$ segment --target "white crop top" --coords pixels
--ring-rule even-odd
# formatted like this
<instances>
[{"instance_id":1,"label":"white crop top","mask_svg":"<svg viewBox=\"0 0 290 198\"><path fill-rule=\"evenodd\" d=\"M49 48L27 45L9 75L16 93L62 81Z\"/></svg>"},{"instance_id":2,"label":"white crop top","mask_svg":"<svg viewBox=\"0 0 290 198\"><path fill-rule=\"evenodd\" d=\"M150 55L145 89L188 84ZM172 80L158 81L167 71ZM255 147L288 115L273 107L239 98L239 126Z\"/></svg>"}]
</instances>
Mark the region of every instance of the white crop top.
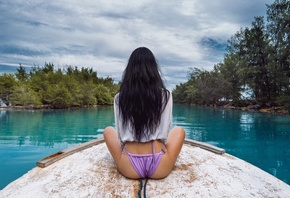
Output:
<instances>
[{"instance_id":1,"label":"white crop top","mask_svg":"<svg viewBox=\"0 0 290 198\"><path fill-rule=\"evenodd\" d=\"M156 128L156 132L148 137L142 137L140 142L148 142L152 140L161 140L165 145L167 138L168 134L170 130L172 119L172 102L173 104L172 98L172 94L170 93L168 102L161 116L160 125ZM119 92L114 98L114 111L116 128L122 148L127 141L131 142L136 141L134 137L132 131L131 133L132 128L130 122L128 125L124 126L122 121L122 117L119 112L119 102L117 101L119 97Z\"/></svg>"}]
</instances>

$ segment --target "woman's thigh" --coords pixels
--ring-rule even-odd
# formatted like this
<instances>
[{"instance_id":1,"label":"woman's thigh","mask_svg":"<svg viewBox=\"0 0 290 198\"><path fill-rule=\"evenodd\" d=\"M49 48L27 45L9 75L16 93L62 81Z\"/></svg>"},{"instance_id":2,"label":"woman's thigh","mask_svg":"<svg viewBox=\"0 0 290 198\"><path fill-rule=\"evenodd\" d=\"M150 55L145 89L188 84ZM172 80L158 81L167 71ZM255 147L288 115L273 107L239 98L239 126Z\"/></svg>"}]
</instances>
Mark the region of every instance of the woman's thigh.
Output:
<instances>
[{"instance_id":1,"label":"woman's thigh","mask_svg":"<svg viewBox=\"0 0 290 198\"><path fill-rule=\"evenodd\" d=\"M103 135L104 133L104 139L108 149L114 160L116 164L118 164L122 153L122 151L120 143L118 139L118 135L116 131L113 127L108 127L104 130Z\"/></svg>"},{"instance_id":2,"label":"woman's thigh","mask_svg":"<svg viewBox=\"0 0 290 198\"><path fill-rule=\"evenodd\" d=\"M161 179L167 177L171 172L173 168L171 167L174 167L175 162L174 162L169 158L168 154L164 154L161 159L160 163L158 167L154 173L150 178L155 179Z\"/></svg>"},{"instance_id":3,"label":"woman's thigh","mask_svg":"<svg viewBox=\"0 0 290 198\"><path fill-rule=\"evenodd\" d=\"M174 127L170 133L169 132L168 139L166 145L166 146L167 151L166 152L162 157L159 165L155 172L151 177L152 178L158 179L159 178L163 178L169 175L173 169L178 156L182 148L184 142L185 136L185 131L180 127Z\"/></svg>"}]
</instances>

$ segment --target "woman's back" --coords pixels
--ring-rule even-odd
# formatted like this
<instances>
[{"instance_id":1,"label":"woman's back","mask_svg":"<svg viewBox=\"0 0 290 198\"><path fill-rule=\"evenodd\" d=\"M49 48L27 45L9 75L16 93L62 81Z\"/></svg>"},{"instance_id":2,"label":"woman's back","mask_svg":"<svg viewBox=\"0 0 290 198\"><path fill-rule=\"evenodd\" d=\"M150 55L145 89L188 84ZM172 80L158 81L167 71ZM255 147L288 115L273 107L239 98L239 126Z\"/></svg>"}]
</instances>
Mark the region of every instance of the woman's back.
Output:
<instances>
[{"instance_id":1,"label":"woman's back","mask_svg":"<svg viewBox=\"0 0 290 198\"><path fill-rule=\"evenodd\" d=\"M122 126L131 126L131 133L133 134L136 141L141 141L144 137L149 136L156 132L156 130L160 124L162 114L168 102L170 96L169 92L165 87L161 77L158 64L152 52L148 49L144 47L140 47L133 51L130 57L126 68L124 72L118 96L115 99L115 105L117 105L119 109L114 109L118 111L122 121Z\"/></svg>"},{"instance_id":2,"label":"woman's back","mask_svg":"<svg viewBox=\"0 0 290 198\"><path fill-rule=\"evenodd\" d=\"M116 127L118 134L122 147L127 142L134 142L132 141L141 142L149 142L149 141L158 139L160 140L165 144L167 137L171 127L172 115L172 97L171 93L168 92L168 101L166 105L162 111L160 117L160 119L153 131L148 131L151 129L149 128L143 128L142 131L144 134L139 138L141 139L137 139L134 133L132 132L134 129L132 126L132 122L130 121L126 123L124 123L123 116L120 111L119 100L119 94L116 95L114 101L114 111L115 117ZM143 118L142 114L142 110L141 112L140 119L146 119L146 117Z\"/></svg>"}]
</instances>

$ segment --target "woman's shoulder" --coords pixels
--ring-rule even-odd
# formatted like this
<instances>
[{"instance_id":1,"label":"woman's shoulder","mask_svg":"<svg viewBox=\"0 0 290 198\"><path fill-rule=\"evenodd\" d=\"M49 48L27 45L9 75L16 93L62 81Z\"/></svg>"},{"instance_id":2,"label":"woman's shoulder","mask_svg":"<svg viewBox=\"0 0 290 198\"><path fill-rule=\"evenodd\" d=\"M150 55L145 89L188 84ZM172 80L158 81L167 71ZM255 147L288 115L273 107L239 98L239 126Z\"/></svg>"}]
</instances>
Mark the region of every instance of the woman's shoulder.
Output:
<instances>
[{"instance_id":1,"label":"woman's shoulder","mask_svg":"<svg viewBox=\"0 0 290 198\"><path fill-rule=\"evenodd\" d=\"M171 96L171 91L170 91L167 89L163 88L161 89L163 93L164 93L168 96Z\"/></svg>"},{"instance_id":2,"label":"woman's shoulder","mask_svg":"<svg viewBox=\"0 0 290 198\"><path fill-rule=\"evenodd\" d=\"M118 100L120 93L119 95L119 91L114 97L114 101L116 101L117 98Z\"/></svg>"},{"instance_id":3,"label":"woman's shoulder","mask_svg":"<svg viewBox=\"0 0 290 198\"><path fill-rule=\"evenodd\" d=\"M117 93L114 97L114 105L118 105L119 104L118 100L119 102L119 93Z\"/></svg>"},{"instance_id":4,"label":"woman's shoulder","mask_svg":"<svg viewBox=\"0 0 290 198\"><path fill-rule=\"evenodd\" d=\"M167 98L167 100L172 100L172 94L169 90L165 89L163 89L163 94L164 92L163 97Z\"/></svg>"}]
</instances>

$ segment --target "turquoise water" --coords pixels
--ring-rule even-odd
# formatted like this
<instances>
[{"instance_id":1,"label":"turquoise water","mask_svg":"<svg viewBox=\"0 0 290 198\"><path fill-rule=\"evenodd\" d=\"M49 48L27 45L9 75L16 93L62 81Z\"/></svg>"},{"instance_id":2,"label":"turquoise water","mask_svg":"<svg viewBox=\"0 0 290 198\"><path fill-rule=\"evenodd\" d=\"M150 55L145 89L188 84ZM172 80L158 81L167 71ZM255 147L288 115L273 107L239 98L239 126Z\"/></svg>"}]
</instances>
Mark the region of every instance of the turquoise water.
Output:
<instances>
[{"instance_id":1,"label":"turquoise water","mask_svg":"<svg viewBox=\"0 0 290 198\"><path fill-rule=\"evenodd\" d=\"M109 125L114 125L113 107L109 106L104 106L100 107L87 109L65 110L23 111L0 111L0 189L4 188L7 184L21 176L34 167L37 161L55 152L95 138L102 137L102 132L105 127ZM257 166L282 180L290 185L290 116L276 116L267 114L246 112L181 105L175 105L173 112L173 125L179 125L185 128L188 138L209 143L225 149L227 153L234 155Z\"/></svg>"}]
</instances>

